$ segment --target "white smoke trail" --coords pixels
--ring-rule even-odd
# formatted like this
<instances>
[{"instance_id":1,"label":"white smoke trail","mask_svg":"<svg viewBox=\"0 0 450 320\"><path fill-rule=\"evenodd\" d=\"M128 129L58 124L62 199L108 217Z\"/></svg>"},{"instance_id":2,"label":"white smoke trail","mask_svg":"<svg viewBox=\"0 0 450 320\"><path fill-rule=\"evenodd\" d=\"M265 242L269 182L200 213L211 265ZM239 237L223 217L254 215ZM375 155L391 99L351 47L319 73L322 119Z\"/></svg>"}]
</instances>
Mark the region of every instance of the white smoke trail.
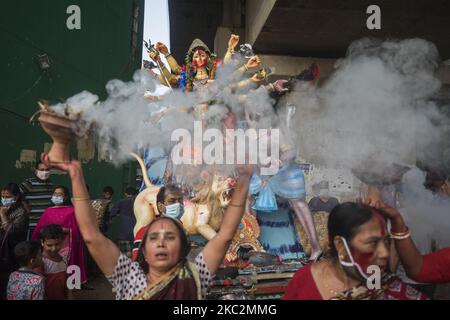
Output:
<instances>
[{"instance_id":1,"label":"white smoke trail","mask_svg":"<svg viewBox=\"0 0 450 320\"><path fill-rule=\"evenodd\" d=\"M253 90L255 86L250 85L244 88L237 88L231 89L230 85L248 78L235 72L239 65L234 61L217 69L215 81L200 89L188 93L177 90L160 98L160 100L150 102L144 98L145 92L154 90L157 81L148 73L141 70L137 71L130 82L126 82L116 79L110 81L106 84L107 98L103 101L98 101L98 96L86 91L81 92L68 99L65 103L51 106L56 112L63 113L68 108L69 113L80 113L83 121L94 124L94 129L103 150L107 151L112 157L112 161L118 165L130 159L129 152L140 148L163 147L167 150L174 144L171 140L172 131L182 128L192 131L195 120L199 120L198 114L194 108L202 104L208 104L208 111L202 116L207 125L205 129L212 128L222 129L224 120L231 110L240 122L244 121L244 107L259 114L258 126L270 128L274 115L271 101L265 89ZM160 110L166 110L158 121L153 121Z\"/></svg>"},{"instance_id":2,"label":"white smoke trail","mask_svg":"<svg viewBox=\"0 0 450 320\"><path fill-rule=\"evenodd\" d=\"M403 164L413 168L419 162L424 162L429 165L450 163L442 154L444 143L450 129L449 117L430 99L440 88L440 83L435 74L439 59L437 49L432 43L419 39L380 41L363 39L352 43L345 58L336 62L336 70L320 89L303 85L298 86L294 92L286 96L284 104L297 106L294 120L297 146L301 157L310 162L330 168L340 168L351 169L363 167L372 172L380 173L394 164ZM411 228L413 236L422 252L429 252L432 238L441 246L450 246L450 201L437 200L423 185L425 174L416 168L406 173L403 180L402 212Z\"/></svg>"},{"instance_id":3,"label":"white smoke trail","mask_svg":"<svg viewBox=\"0 0 450 320\"><path fill-rule=\"evenodd\" d=\"M440 88L440 81L433 75L438 61L438 54L434 45L424 40L418 39L378 42L366 39L352 43L346 58L337 62L335 72L322 87L315 90L302 90L291 95L288 100L298 106L296 116L298 147L303 157L311 161L331 167L339 167L354 168L360 166L370 159L377 159L379 163L390 164L394 163L405 164L415 164L416 148L427 143L430 136L435 137L442 129L433 124L429 114L439 113L434 105L426 100Z\"/></svg>"},{"instance_id":4,"label":"white smoke trail","mask_svg":"<svg viewBox=\"0 0 450 320\"><path fill-rule=\"evenodd\" d=\"M419 250L423 253L427 253L431 251L431 243L434 239L440 247L450 247L450 198L446 198L438 197L429 190L424 187L425 173L416 168L406 173L402 180L402 198L400 211L411 231L412 236Z\"/></svg>"}]
</instances>

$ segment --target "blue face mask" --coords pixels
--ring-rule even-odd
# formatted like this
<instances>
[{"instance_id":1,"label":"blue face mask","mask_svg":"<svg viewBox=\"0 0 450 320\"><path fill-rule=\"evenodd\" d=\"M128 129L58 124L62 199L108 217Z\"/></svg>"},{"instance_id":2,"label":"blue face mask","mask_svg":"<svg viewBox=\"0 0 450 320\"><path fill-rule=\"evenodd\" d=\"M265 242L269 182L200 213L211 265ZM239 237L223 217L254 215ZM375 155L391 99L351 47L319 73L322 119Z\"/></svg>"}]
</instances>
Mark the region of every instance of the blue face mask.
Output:
<instances>
[{"instance_id":1,"label":"blue face mask","mask_svg":"<svg viewBox=\"0 0 450 320\"><path fill-rule=\"evenodd\" d=\"M166 210L165 211L165 216L167 216L176 219L180 219L184 212L184 206L180 203L178 202L173 204L165 206Z\"/></svg>"},{"instance_id":2,"label":"blue face mask","mask_svg":"<svg viewBox=\"0 0 450 320\"><path fill-rule=\"evenodd\" d=\"M3 197L2 196L1 201L3 206L10 206L16 203L16 200L12 197L9 198Z\"/></svg>"},{"instance_id":3,"label":"blue face mask","mask_svg":"<svg viewBox=\"0 0 450 320\"><path fill-rule=\"evenodd\" d=\"M60 205L64 203L64 198L61 196L52 196L51 201L52 203L56 205Z\"/></svg>"}]
</instances>

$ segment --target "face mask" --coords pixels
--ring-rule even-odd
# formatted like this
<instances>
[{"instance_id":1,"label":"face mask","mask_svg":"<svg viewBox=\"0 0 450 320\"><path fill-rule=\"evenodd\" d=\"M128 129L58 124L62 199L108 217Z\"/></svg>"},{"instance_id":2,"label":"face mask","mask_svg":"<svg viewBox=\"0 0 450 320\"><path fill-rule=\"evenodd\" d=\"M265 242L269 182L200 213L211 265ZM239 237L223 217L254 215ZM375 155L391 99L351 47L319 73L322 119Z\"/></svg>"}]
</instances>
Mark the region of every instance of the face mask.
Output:
<instances>
[{"instance_id":1,"label":"face mask","mask_svg":"<svg viewBox=\"0 0 450 320\"><path fill-rule=\"evenodd\" d=\"M54 203L56 205L60 205L64 203L64 198L61 196L52 196L51 200L53 204Z\"/></svg>"},{"instance_id":2,"label":"face mask","mask_svg":"<svg viewBox=\"0 0 450 320\"><path fill-rule=\"evenodd\" d=\"M356 262L355 261L350 251L349 247L345 238L341 237L342 240L346 251L349 257L351 262L342 261L338 256L338 258L341 265L346 273L353 278L362 281L366 281L368 278L367 274L363 271L362 267Z\"/></svg>"},{"instance_id":3,"label":"face mask","mask_svg":"<svg viewBox=\"0 0 450 320\"><path fill-rule=\"evenodd\" d=\"M12 198L8 198L2 197L1 200L3 206L10 206L16 203L16 200L15 199L11 197Z\"/></svg>"},{"instance_id":4,"label":"face mask","mask_svg":"<svg viewBox=\"0 0 450 320\"><path fill-rule=\"evenodd\" d=\"M36 175L39 179L43 180L47 180L50 176L50 171L37 170L36 173Z\"/></svg>"},{"instance_id":5,"label":"face mask","mask_svg":"<svg viewBox=\"0 0 450 320\"><path fill-rule=\"evenodd\" d=\"M166 210L165 211L165 216L167 216L176 219L180 219L184 212L184 208L181 204L181 203L178 202L173 204L165 206Z\"/></svg>"}]
</instances>

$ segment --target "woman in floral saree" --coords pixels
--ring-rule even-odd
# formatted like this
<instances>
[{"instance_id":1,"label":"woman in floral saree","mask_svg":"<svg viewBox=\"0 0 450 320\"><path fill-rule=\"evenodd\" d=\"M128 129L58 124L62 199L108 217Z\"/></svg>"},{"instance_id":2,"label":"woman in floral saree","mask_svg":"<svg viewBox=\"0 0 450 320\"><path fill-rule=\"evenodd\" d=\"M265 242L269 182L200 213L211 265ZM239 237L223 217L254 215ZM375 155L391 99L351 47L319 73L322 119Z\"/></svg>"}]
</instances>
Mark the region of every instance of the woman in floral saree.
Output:
<instances>
[{"instance_id":1,"label":"woman in floral saree","mask_svg":"<svg viewBox=\"0 0 450 320\"><path fill-rule=\"evenodd\" d=\"M51 163L47 154L42 154L42 161L52 167L68 172L72 182L73 196L72 200L75 208L75 216L83 238L93 258L101 270L113 285L117 299L199 299L203 297L211 276L218 269L233 238L243 215L248 192L249 180L253 170L252 166L238 166L239 175L229 207L226 209L221 227L215 237L210 240L196 258L194 263L187 261L187 255L189 251L186 234L179 223L174 218L164 218L156 219L150 224L142 242L138 256L138 262L134 262L129 258L120 252L118 247L101 233L97 225L95 214L89 200L81 164L77 161Z\"/></svg>"}]
</instances>

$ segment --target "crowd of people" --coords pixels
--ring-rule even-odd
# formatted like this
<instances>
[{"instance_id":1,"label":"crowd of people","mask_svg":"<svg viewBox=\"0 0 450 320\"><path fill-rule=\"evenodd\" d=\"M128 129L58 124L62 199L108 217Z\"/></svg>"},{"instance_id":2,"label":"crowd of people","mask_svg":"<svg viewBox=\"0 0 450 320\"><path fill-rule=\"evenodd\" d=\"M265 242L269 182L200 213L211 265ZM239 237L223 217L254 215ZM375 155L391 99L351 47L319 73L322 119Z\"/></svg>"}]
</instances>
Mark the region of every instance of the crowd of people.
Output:
<instances>
[{"instance_id":1,"label":"crowd of people","mask_svg":"<svg viewBox=\"0 0 450 320\"><path fill-rule=\"evenodd\" d=\"M252 166L242 166L230 204L226 209L220 230L193 259L187 259L191 245L180 218L183 213L183 193L179 186L171 185L160 188L157 197L158 218L139 230L135 238L133 231L135 224L133 203L138 191L131 186L125 190L123 199L112 205L111 198L113 192L110 187L105 188L102 196L107 218L119 218L119 231L114 243L105 233L109 222L99 222L97 212L91 201L80 163L76 161L65 163L52 163L45 154L41 163L36 166L36 176L20 185L32 182L35 188L24 188L14 183L7 183L1 190L1 299L20 300L49 299L71 299L71 293L66 284L68 265L79 266L82 284L88 281L86 254L90 255L112 286L117 299L204 299L212 278L221 265L245 210L252 171ZM404 281L392 272L392 248L394 248L408 276L419 283L444 283L450 281L450 247L425 255L419 252L411 238L411 234L402 216L396 209L378 201L347 202L342 204L320 191L309 203L313 210L317 206L329 212L328 227L329 250L325 258L307 264L296 273L285 292L284 299L384 299L421 300L429 297ZM47 173L50 167L69 172L73 196L65 186L52 186ZM368 266L377 266L381 271L381 285L375 289L367 287ZM432 186L441 198L449 195L449 181L445 177L438 186ZM34 230L30 232L30 216L44 208ZM315 189L327 191L328 185L322 181ZM42 203L48 199L52 202L46 209Z\"/></svg>"},{"instance_id":2,"label":"crowd of people","mask_svg":"<svg viewBox=\"0 0 450 320\"><path fill-rule=\"evenodd\" d=\"M296 273L289 284L283 298L324 300L335 299L380 299L421 300L430 298L395 274L398 259L408 277L422 283L450 283L450 247L422 256L411 237L411 232L395 206L394 198L383 198L382 186L368 185L368 189L377 191L380 196L339 203L338 199L329 195L329 183L323 180L312 187L314 195L307 203L304 170L295 160L294 147L287 142L283 146L281 169L272 176L259 175L258 168L248 165L238 165L232 177L222 177L219 182L210 177L211 183L202 202L170 179L173 173L166 166L153 181L145 181L146 188L139 195L135 187L125 188L123 199L113 204L114 189L107 185L99 199L91 199L81 163L75 160L62 162L52 161L45 152L36 166L35 176L20 184L8 183L1 189L0 226L0 299L21 300L44 299L70 299L72 294L67 285L67 269L72 266L77 266L82 290L88 288L90 264L102 272L111 285L117 300L205 299L212 279L220 268L242 222L245 213L257 215L267 212L264 227L282 227L285 231L292 225L290 221L271 221L270 213L279 214L278 200L299 221L309 241L310 249L309 259ZM201 40L195 38L186 57L187 64L181 68L162 43L149 47L150 57L160 66L160 83L187 92L207 89L215 80L216 69L222 65ZM269 70L262 68L250 78L228 85L227 90L242 90L259 86L264 95L278 97L288 90L285 86L290 81L280 80L266 86L261 85ZM441 198L450 198L450 177L429 172L425 186ZM318 212L327 214L326 230L328 242L326 250L321 246L313 215ZM49 179L51 169L65 171L70 179L70 189L63 185L54 186ZM316 83L320 72L315 63L298 76L297 80ZM250 51L248 61L235 71L241 75L260 66L260 59ZM225 107L222 128L236 128L236 117L231 108ZM231 35L223 64L231 61L239 40L238 35ZM281 252L300 249L295 240L289 243L265 243ZM192 229L203 235L205 241L199 251L191 250ZM234 182L221 201L212 190L229 179ZM139 226L134 205L138 199L143 201L146 224ZM248 126L252 128L261 114L246 109L245 116ZM212 100L193 109L205 125L205 113ZM373 268L379 271L379 284L373 287L368 285ZM150 159L148 168L139 160L144 176L153 164L165 157L158 154L157 159ZM221 218L218 228L214 229L208 223L212 216ZM165 55L172 71L165 68L160 59L159 54ZM183 220L188 203L192 219ZM116 236L112 237L112 221L117 221ZM159 188L156 195L149 192L153 184ZM191 220L197 220L196 228L187 228ZM251 99L246 95L239 95L241 101ZM158 101L159 97L145 96L149 100ZM199 171L200 181L205 177ZM162 110L157 117L164 117Z\"/></svg>"},{"instance_id":3,"label":"crowd of people","mask_svg":"<svg viewBox=\"0 0 450 320\"><path fill-rule=\"evenodd\" d=\"M89 263L91 258L85 244L76 217L71 195L68 188L62 185L54 185L50 179L50 166L40 161L35 167L34 175L20 184L14 183L8 183L2 187L0 211L1 222L0 233L0 300L32 300L47 299L51 300L66 299L72 299L72 291L67 289L66 281L68 276L67 270L69 266L77 266L79 270L81 289L88 290L93 288L88 282ZM136 188L128 187L125 192L124 197L114 205L112 199L115 190L110 186L105 186L100 198L92 201L92 207L96 213L98 229L105 235L114 218L118 218L118 226L120 231L113 237L125 255L131 257L132 245L134 237L132 232L135 222L133 211L133 200L137 192ZM94 204L99 202L100 206Z\"/></svg>"}]
</instances>

